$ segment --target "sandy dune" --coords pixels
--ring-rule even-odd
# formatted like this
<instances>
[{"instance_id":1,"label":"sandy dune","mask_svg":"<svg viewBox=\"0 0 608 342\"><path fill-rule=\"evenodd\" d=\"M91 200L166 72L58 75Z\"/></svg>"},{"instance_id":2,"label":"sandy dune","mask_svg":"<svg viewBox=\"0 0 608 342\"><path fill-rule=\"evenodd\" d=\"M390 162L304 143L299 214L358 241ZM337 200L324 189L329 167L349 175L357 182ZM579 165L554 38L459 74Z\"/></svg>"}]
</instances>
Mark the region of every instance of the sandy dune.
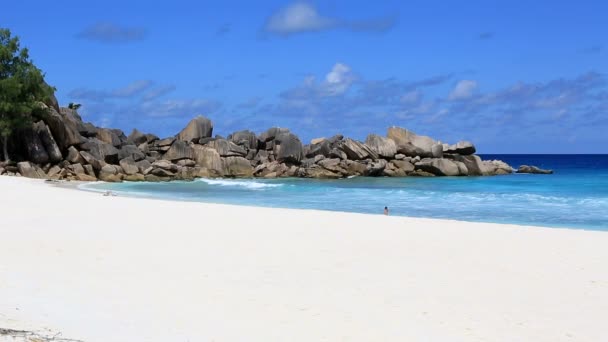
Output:
<instances>
[{"instance_id":1,"label":"sandy dune","mask_svg":"<svg viewBox=\"0 0 608 342\"><path fill-rule=\"evenodd\" d=\"M60 332L61 336L88 341L501 341L605 341L608 337L608 232L599 232L327 212L244 207L115 197L49 186L40 181L0 176L0 328Z\"/></svg>"}]
</instances>

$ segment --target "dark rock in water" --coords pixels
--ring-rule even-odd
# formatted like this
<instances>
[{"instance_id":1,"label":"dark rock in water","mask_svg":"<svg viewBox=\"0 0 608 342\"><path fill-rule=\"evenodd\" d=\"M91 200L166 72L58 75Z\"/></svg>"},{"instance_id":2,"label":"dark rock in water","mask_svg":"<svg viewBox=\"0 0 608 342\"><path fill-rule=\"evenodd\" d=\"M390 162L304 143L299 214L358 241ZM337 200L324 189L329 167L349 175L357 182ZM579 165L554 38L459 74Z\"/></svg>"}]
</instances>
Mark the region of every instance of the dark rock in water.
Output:
<instances>
[{"instance_id":1,"label":"dark rock in water","mask_svg":"<svg viewBox=\"0 0 608 342\"><path fill-rule=\"evenodd\" d=\"M489 161L482 161L483 169L483 175L505 175L513 173L513 168L506 163L502 161L498 160L493 160Z\"/></svg>"},{"instance_id":2,"label":"dark rock in water","mask_svg":"<svg viewBox=\"0 0 608 342\"><path fill-rule=\"evenodd\" d=\"M21 162L17 164L17 169L20 174L25 177L32 178L37 178L42 179L46 178L46 174L41 168L36 165L27 161L25 162Z\"/></svg>"},{"instance_id":3,"label":"dark rock in water","mask_svg":"<svg viewBox=\"0 0 608 342\"><path fill-rule=\"evenodd\" d=\"M145 159L146 155L137 147L134 145L125 145L123 146L122 146L118 153L118 159L132 158L135 161L139 161Z\"/></svg>"},{"instance_id":4,"label":"dark rock in water","mask_svg":"<svg viewBox=\"0 0 608 342\"><path fill-rule=\"evenodd\" d=\"M63 156L48 127L43 121L40 121L33 126L43 144L46 151L49 157L49 161L53 163L57 163L63 159Z\"/></svg>"},{"instance_id":5,"label":"dark rock in water","mask_svg":"<svg viewBox=\"0 0 608 342\"><path fill-rule=\"evenodd\" d=\"M129 135L127 139L127 142L131 144L138 145L142 144L143 143L148 142L148 140L145 134L136 129L132 129L134 130Z\"/></svg>"},{"instance_id":6,"label":"dark rock in water","mask_svg":"<svg viewBox=\"0 0 608 342\"><path fill-rule=\"evenodd\" d=\"M253 177L253 169L249 161L242 157L227 157L222 159L222 172L224 176L231 177Z\"/></svg>"},{"instance_id":7,"label":"dark rock in water","mask_svg":"<svg viewBox=\"0 0 608 342\"><path fill-rule=\"evenodd\" d=\"M467 141L461 141L453 145L449 145L445 144L443 146L443 152L451 154L470 155L474 154L476 152L476 148L475 147L471 142Z\"/></svg>"},{"instance_id":8,"label":"dark rock in water","mask_svg":"<svg viewBox=\"0 0 608 342\"><path fill-rule=\"evenodd\" d=\"M369 158L374 159L378 159L378 154L373 151L367 146L359 142L349 138L342 140L338 148L345 153L348 159L353 160L361 160Z\"/></svg>"},{"instance_id":9,"label":"dark rock in water","mask_svg":"<svg viewBox=\"0 0 608 342\"><path fill-rule=\"evenodd\" d=\"M176 140L170 148L162 158L168 160L175 161L183 159L193 159L194 157L193 150L186 141L180 140Z\"/></svg>"},{"instance_id":10,"label":"dark rock in water","mask_svg":"<svg viewBox=\"0 0 608 342\"><path fill-rule=\"evenodd\" d=\"M243 131L238 131L229 136L229 140L238 145L243 147L248 150L252 149L257 150L258 144L258 140L256 135L254 132L247 130L241 130Z\"/></svg>"},{"instance_id":11,"label":"dark rock in water","mask_svg":"<svg viewBox=\"0 0 608 342\"><path fill-rule=\"evenodd\" d=\"M247 151L242 147L236 144L231 141L224 139L215 139L207 144L206 146L214 149L218 152L220 156L224 157L228 157L235 156L243 157L247 155Z\"/></svg>"},{"instance_id":12,"label":"dark rock in water","mask_svg":"<svg viewBox=\"0 0 608 342\"><path fill-rule=\"evenodd\" d=\"M275 145L274 152L279 162L299 163L303 159L302 144L298 137L291 133L282 133L275 138Z\"/></svg>"},{"instance_id":13,"label":"dark rock in water","mask_svg":"<svg viewBox=\"0 0 608 342\"><path fill-rule=\"evenodd\" d=\"M411 172L407 175L409 176L426 177L432 177L436 176L435 174L431 173L421 170L416 170L413 172Z\"/></svg>"},{"instance_id":14,"label":"dark rock in water","mask_svg":"<svg viewBox=\"0 0 608 342\"><path fill-rule=\"evenodd\" d=\"M460 170L457 164L451 160L445 159L424 159L414 165L417 169L439 176L456 176L460 175Z\"/></svg>"},{"instance_id":15,"label":"dark rock in water","mask_svg":"<svg viewBox=\"0 0 608 342\"><path fill-rule=\"evenodd\" d=\"M273 140L278 136L281 134L290 133L290 130L286 128L275 127L273 127L262 133L258 138L261 143L269 142L269 141Z\"/></svg>"},{"instance_id":16,"label":"dark rock in water","mask_svg":"<svg viewBox=\"0 0 608 342\"><path fill-rule=\"evenodd\" d=\"M519 173L541 174L553 174L553 170L541 169L535 166L521 165L516 172Z\"/></svg>"},{"instance_id":17,"label":"dark rock in water","mask_svg":"<svg viewBox=\"0 0 608 342\"><path fill-rule=\"evenodd\" d=\"M209 119L202 116L198 116L191 120L188 124L177 136L178 139L189 142L193 142L197 141L201 138L210 137L212 136L213 126L212 122Z\"/></svg>"},{"instance_id":18,"label":"dark rock in water","mask_svg":"<svg viewBox=\"0 0 608 342\"><path fill-rule=\"evenodd\" d=\"M397 146L394 140L373 134L367 136L365 143L375 154L382 158L388 159L392 159L396 155L397 151Z\"/></svg>"}]
</instances>

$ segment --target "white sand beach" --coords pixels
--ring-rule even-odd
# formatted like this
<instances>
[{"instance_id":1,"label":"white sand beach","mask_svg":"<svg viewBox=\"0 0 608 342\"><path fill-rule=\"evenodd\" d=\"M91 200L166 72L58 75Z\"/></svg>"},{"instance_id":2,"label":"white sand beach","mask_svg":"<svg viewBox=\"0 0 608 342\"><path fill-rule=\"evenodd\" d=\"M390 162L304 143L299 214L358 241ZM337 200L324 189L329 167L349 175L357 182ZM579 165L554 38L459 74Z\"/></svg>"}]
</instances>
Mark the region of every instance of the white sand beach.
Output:
<instances>
[{"instance_id":1,"label":"white sand beach","mask_svg":"<svg viewBox=\"0 0 608 342\"><path fill-rule=\"evenodd\" d=\"M507 341L606 341L608 332L608 232L533 227L302 210L260 208L105 196L101 194L51 186L42 181L13 177L0 177L0 328L60 333L62 337L87 341Z\"/></svg>"}]
</instances>

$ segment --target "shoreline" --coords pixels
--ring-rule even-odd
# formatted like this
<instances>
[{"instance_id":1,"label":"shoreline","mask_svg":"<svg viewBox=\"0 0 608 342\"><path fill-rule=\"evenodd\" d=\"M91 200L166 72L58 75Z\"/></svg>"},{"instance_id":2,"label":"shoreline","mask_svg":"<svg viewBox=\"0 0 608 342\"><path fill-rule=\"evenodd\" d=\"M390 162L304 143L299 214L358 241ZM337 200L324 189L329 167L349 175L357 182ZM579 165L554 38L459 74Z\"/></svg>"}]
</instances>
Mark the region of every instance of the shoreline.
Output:
<instances>
[{"instance_id":1,"label":"shoreline","mask_svg":"<svg viewBox=\"0 0 608 342\"><path fill-rule=\"evenodd\" d=\"M607 233L599 231L526 226L309 210L241 206L123 197L104 197L96 193L50 186L39 180L0 176L0 186L4 193L0 205L3 209L0 246L0 329L62 331L62 337L86 341L165 341L169 340L274 341L464 340L533 341L600 340L603 336L602 317L608 316Z\"/></svg>"},{"instance_id":2,"label":"shoreline","mask_svg":"<svg viewBox=\"0 0 608 342\"><path fill-rule=\"evenodd\" d=\"M122 191L110 190L116 193L120 193L122 197L165 201L174 202L186 202L207 204L214 205L222 205L239 207L262 208L313 211L369 215L379 215L384 216L381 212L377 213L372 213L326 209L264 206L251 204L235 204L216 202L208 202L194 199L158 197L147 195L135 194L127 191L121 192ZM399 217L415 219L440 220L438 221L490 224L519 226L525 228L538 228L561 229L608 232L605 228L599 227L579 227L564 225L540 225L515 222L475 221L446 218L440 218L391 214L390 217ZM84 187L90 184L103 183L111 184L113 183L100 181L95 182L75 181L50 184L53 186L63 187L81 191L96 193L103 193L108 190L89 189ZM221 178L212 180L243 181L255 181L264 180L254 178L240 179ZM175 180L162 183L167 184L173 182L192 182L197 180ZM157 182L149 182L153 185ZM136 182L139 184L143 182Z\"/></svg>"}]
</instances>

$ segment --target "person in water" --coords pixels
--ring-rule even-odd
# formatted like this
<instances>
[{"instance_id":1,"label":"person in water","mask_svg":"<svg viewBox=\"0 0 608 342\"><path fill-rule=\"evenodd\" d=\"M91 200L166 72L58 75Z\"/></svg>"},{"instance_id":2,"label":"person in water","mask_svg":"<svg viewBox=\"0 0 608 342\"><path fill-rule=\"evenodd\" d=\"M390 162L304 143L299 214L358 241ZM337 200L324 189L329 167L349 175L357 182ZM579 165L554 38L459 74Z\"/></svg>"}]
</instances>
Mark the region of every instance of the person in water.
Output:
<instances>
[{"instance_id":1,"label":"person in water","mask_svg":"<svg viewBox=\"0 0 608 342\"><path fill-rule=\"evenodd\" d=\"M389 211L388 207L385 206L384 209L384 215L389 215Z\"/></svg>"}]
</instances>

